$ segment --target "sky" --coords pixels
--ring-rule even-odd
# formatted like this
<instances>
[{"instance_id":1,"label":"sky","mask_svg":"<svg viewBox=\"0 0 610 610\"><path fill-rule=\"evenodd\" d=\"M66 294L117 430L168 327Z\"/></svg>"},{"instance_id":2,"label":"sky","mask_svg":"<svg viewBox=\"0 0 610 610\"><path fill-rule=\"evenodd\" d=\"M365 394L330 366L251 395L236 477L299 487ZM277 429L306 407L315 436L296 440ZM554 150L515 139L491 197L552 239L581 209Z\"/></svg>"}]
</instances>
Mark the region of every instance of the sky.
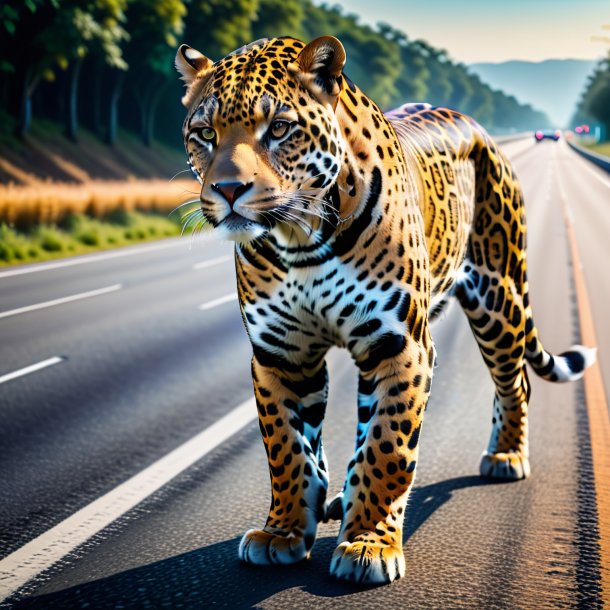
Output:
<instances>
[{"instance_id":1,"label":"sky","mask_svg":"<svg viewBox=\"0 0 610 610\"><path fill-rule=\"evenodd\" d=\"M373 25L381 21L389 23L405 32L409 38L426 40L435 47L446 49L453 60L465 63L499 62L515 59L534 61L549 59L599 59L607 53L610 45L590 40L594 36L610 36L610 30L602 30L602 24L610 24L610 0L345 0L327 0L328 5L340 4L346 12L361 15L361 21Z\"/></svg>"}]
</instances>

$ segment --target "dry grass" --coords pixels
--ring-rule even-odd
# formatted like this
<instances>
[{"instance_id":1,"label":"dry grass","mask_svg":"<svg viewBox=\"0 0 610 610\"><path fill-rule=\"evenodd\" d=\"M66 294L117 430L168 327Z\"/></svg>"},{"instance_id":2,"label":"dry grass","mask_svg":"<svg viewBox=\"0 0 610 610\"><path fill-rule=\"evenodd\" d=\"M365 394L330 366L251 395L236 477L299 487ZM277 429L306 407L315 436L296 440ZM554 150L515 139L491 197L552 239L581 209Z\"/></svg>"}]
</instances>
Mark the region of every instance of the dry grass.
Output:
<instances>
[{"instance_id":1,"label":"dry grass","mask_svg":"<svg viewBox=\"0 0 610 610\"><path fill-rule=\"evenodd\" d=\"M186 166L184 152L157 143L152 147L146 147L131 133L122 131L115 146L109 147L85 129L80 129L78 142L71 142L64 137L62 126L51 121L33 121L31 136L23 140L13 137L14 120L0 110L0 266L32 262L126 245L181 234L182 224L186 224L186 234L192 230L198 207L199 185L183 170ZM168 219L168 214L184 202L194 200L192 205L182 207ZM176 180L168 180L176 172Z\"/></svg>"},{"instance_id":2,"label":"dry grass","mask_svg":"<svg viewBox=\"0 0 610 610\"><path fill-rule=\"evenodd\" d=\"M0 186L0 222L23 231L29 230L40 225L59 225L68 217L81 214L94 218L102 219L116 211L131 212L136 211L147 212L168 213L185 201L198 198L198 184L191 180L177 180L169 182L165 180L134 180L124 181L110 181L92 180L79 184L71 184L40 181L22 185L8 185Z\"/></svg>"}]
</instances>

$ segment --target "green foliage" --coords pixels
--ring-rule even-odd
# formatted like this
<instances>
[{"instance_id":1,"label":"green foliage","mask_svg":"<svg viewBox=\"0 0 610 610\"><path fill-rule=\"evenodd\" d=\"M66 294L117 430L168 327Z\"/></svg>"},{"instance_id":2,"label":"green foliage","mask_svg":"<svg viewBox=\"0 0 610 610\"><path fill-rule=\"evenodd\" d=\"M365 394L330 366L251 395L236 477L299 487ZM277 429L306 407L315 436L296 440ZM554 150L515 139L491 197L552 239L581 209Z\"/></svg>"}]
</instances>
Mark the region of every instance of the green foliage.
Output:
<instances>
[{"instance_id":1,"label":"green foliage","mask_svg":"<svg viewBox=\"0 0 610 610\"><path fill-rule=\"evenodd\" d=\"M305 5L305 18L304 25L308 38L330 33L336 36L343 42L347 54L346 73L383 108L391 108L407 102L428 102L438 106L447 106L470 114L490 130L507 131L539 128L548 126L548 120L545 115L519 103L500 92L495 92L475 75L471 74L466 66L452 62L446 50L434 48L423 40L409 40L406 34L382 22L374 29L359 23L357 16L343 13L339 7L317 6L307 1ZM503 112L496 112L497 103L503 107Z\"/></svg>"},{"instance_id":2,"label":"green foliage","mask_svg":"<svg viewBox=\"0 0 610 610\"><path fill-rule=\"evenodd\" d=\"M198 48L206 55L215 60L219 59L235 49L240 47L252 41L252 25L256 18L259 5L259 0L193 0L187 19L185 36L191 46Z\"/></svg>"},{"instance_id":3,"label":"green foliage","mask_svg":"<svg viewBox=\"0 0 610 610\"><path fill-rule=\"evenodd\" d=\"M5 82L5 106L15 116L26 116L30 97L38 81L58 79L55 91L58 99L66 93L66 69L84 62L86 76L106 65L105 74L87 78L98 83L87 91L89 100L93 94L99 123L103 105L124 103L130 111L114 112L124 125L139 132L146 143L150 142L158 104L178 134L182 111L178 103L179 87L173 66L176 46L183 40L215 61L254 39L288 34L306 40L331 33L343 42L347 53L346 74L384 109L408 102L427 101L435 105L445 105L470 114L490 130L541 128L549 124L544 115L485 85L463 65L453 62L445 50L438 49L421 40L410 40L406 34L387 24L378 24L375 28L360 23L357 16L345 12L339 7L316 3L312 0L4 0L0 6L0 80ZM583 110L602 116L607 105L608 78L600 76L583 103ZM85 95L75 86L79 76L72 71L71 91L75 95ZM175 96L161 97L166 87L174 87ZM39 103L32 107L45 110L49 104ZM123 83L131 95L121 97ZM124 81L117 77L119 70L126 74ZM65 108L63 98L55 107ZM72 104L72 111L75 115L77 104Z\"/></svg>"},{"instance_id":4,"label":"green foliage","mask_svg":"<svg viewBox=\"0 0 610 610\"><path fill-rule=\"evenodd\" d=\"M610 49L607 56L599 62L594 71L589 77L572 119L573 126L585 123L595 123L602 127L602 135L610 141ZM593 38L601 42L610 43L610 39L606 36L597 36ZM602 29L610 30L610 24L602 25Z\"/></svg>"},{"instance_id":5,"label":"green foliage","mask_svg":"<svg viewBox=\"0 0 610 610\"><path fill-rule=\"evenodd\" d=\"M60 0L5 0L0 6L0 23L8 35L13 36L17 33L19 23L25 19L29 15L36 13L39 9L45 5L50 5L56 9L59 7Z\"/></svg>"},{"instance_id":6,"label":"green foliage","mask_svg":"<svg viewBox=\"0 0 610 610\"><path fill-rule=\"evenodd\" d=\"M134 223L134 216L126 210L122 208L117 208L109 213L103 218L104 222L112 224L117 225L128 227Z\"/></svg>"},{"instance_id":7,"label":"green foliage","mask_svg":"<svg viewBox=\"0 0 610 610\"><path fill-rule=\"evenodd\" d=\"M57 68L65 70L72 59L85 57L89 51L99 48L107 64L122 69L128 68L122 57L120 43L128 38L127 31L120 25L125 21L124 12L128 0L8 0L0 6L0 22L9 35L0 46L5 70L9 66L21 68L24 60L32 81L42 77L52 79Z\"/></svg>"},{"instance_id":8,"label":"green foliage","mask_svg":"<svg viewBox=\"0 0 610 610\"><path fill-rule=\"evenodd\" d=\"M99 246L101 240L99 231L98 231L93 228L89 228L82 230L75 234L76 239L86 246Z\"/></svg>"},{"instance_id":9,"label":"green foliage","mask_svg":"<svg viewBox=\"0 0 610 610\"><path fill-rule=\"evenodd\" d=\"M606 134L610 134L610 53L608 57L600 62L593 73L589 78L586 85L573 120L573 124L579 124L585 122L597 122L604 126Z\"/></svg>"},{"instance_id":10,"label":"green foliage","mask_svg":"<svg viewBox=\"0 0 610 610\"><path fill-rule=\"evenodd\" d=\"M291 36L298 39L302 39L306 37L304 26L305 10L304 3L299 0L259 0L256 16L252 24L252 39L254 40L266 37L279 36Z\"/></svg>"},{"instance_id":11,"label":"green foliage","mask_svg":"<svg viewBox=\"0 0 610 610\"><path fill-rule=\"evenodd\" d=\"M610 158L610 142L606 142L598 144L588 144L584 143L583 145L587 148L599 154Z\"/></svg>"},{"instance_id":12,"label":"green foliage","mask_svg":"<svg viewBox=\"0 0 610 610\"><path fill-rule=\"evenodd\" d=\"M147 78L149 71L169 78L173 71L173 57L175 47L179 44L178 37L182 34L184 27L184 18L187 12L184 0L129 0L126 15L127 27L130 33L130 40L125 46L125 54L133 75Z\"/></svg>"},{"instance_id":13,"label":"green foliage","mask_svg":"<svg viewBox=\"0 0 610 610\"><path fill-rule=\"evenodd\" d=\"M84 253L144 241L177 235L181 232L179 225L161 215L130 212L121 217L113 218L111 222L98 220L82 215L74 215L62 223L62 227L40 226L29 232L17 230L4 224L0 224L0 266L10 264L30 262L64 256L68 253Z\"/></svg>"},{"instance_id":14,"label":"green foliage","mask_svg":"<svg viewBox=\"0 0 610 610\"><path fill-rule=\"evenodd\" d=\"M10 228L5 224L0 224L0 263L11 263L23 261L28 259L30 248L35 249L28 236L21 234Z\"/></svg>"},{"instance_id":15,"label":"green foliage","mask_svg":"<svg viewBox=\"0 0 610 610\"><path fill-rule=\"evenodd\" d=\"M415 44L410 43L405 33L395 29L390 24L379 23L377 27L378 33L386 39L398 45L400 54L399 62L402 67L396 79L395 85L397 92L390 102L391 106L397 106L408 100L414 102L423 101L427 98L428 86L427 82L430 78L430 72L424 57L419 53Z\"/></svg>"},{"instance_id":16,"label":"green foliage","mask_svg":"<svg viewBox=\"0 0 610 610\"><path fill-rule=\"evenodd\" d=\"M44 226L37 229L34 234L37 241L42 249L48 252L60 252L64 249L64 245L61 232L57 228Z\"/></svg>"}]
</instances>

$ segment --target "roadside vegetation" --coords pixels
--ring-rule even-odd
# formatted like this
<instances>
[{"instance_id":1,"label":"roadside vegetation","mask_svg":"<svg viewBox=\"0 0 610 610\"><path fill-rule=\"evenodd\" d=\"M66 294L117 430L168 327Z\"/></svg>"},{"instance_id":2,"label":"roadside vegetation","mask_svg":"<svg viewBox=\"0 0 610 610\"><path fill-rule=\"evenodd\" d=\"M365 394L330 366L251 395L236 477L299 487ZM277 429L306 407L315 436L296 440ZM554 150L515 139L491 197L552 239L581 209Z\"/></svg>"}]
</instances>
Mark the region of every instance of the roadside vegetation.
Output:
<instances>
[{"instance_id":1,"label":"roadside vegetation","mask_svg":"<svg viewBox=\"0 0 610 610\"><path fill-rule=\"evenodd\" d=\"M599 154L610 158L610 141L600 143L596 144L584 144L588 149Z\"/></svg>"},{"instance_id":2,"label":"roadside vegetation","mask_svg":"<svg viewBox=\"0 0 610 610\"><path fill-rule=\"evenodd\" d=\"M599 153L610 156L610 49L605 56L598 64L593 72L589 77L584 89L572 120L574 126L585 123L590 124L591 129L600 128L602 144L589 147ZM610 36L596 36L595 39L610 46ZM610 30L610 23L601 27L606 30ZM587 146L585 138L583 143Z\"/></svg>"},{"instance_id":3,"label":"roadside vegetation","mask_svg":"<svg viewBox=\"0 0 610 610\"><path fill-rule=\"evenodd\" d=\"M43 137L36 146L40 155L52 157L73 182L54 182L49 178L43 180L29 170L29 163L13 164L5 158L0 158L0 174L16 176L20 179L20 185L12 181L0 186L0 266L32 262L79 254L173 236L179 234L187 213L197 206L197 183L186 179L169 180L133 178L118 180L91 179L83 168L78 149L62 156L54 156ZM135 153L126 143L122 153L128 156ZM193 204L181 205L188 200L194 200ZM55 174L54 167L49 166L51 175ZM113 160L108 157L105 162L109 163Z\"/></svg>"},{"instance_id":4,"label":"roadside vegetation","mask_svg":"<svg viewBox=\"0 0 610 610\"><path fill-rule=\"evenodd\" d=\"M347 53L346 73L384 109L409 101L448 105L470 114L491 131L519 131L549 127L547 116L486 85L464 65L452 60L448 53L382 23L372 27L360 23L357 16L343 12L341 8L306 0L3 0L0 10L0 109L15 117L16 131L23 138L31 132L33 118L46 118L60 123L68 140L78 140L83 125L109 145L115 144L120 127L135 133L147 147L157 138L175 146L179 144L183 110L179 102L182 88L172 63L178 44L184 41L215 60L246 43L267 36L291 35L306 40L330 33L343 40Z\"/></svg>"},{"instance_id":5,"label":"roadside vegetation","mask_svg":"<svg viewBox=\"0 0 610 610\"><path fill-rule=\"evenodd\" d=\"M160 214L145 214L137 212L116 211L98 220L82 214L71 214L64 216L60 224L38 225L28 230L20 230L3 223L0 227L0 266L35 262L107 249L174 236L181 232L180 223Z\"/></svg>"},{"instance_id":6,"label":"roadside vegetation","mask_svg":"<svg viewBox=\"0 0 610 610\"><path fill-rule=\"evenodd\" d=\"M340 8L308 0L5 0L0 3L0 266L69 255L178 234L181 220L167 220L167 214L185 200L197 198L198 187L182 173L186 165L180 134L184 111L179 101L184 90L172 64L178 44L184 41L216 60L242 45L265 36L290 35L307 41L330 32L342 40L348 53L347 74L384 109L409 101L451 106L470 114L495 134L548 127L547 116L501 92L491 89L465 66L452 60L447 52L381 23L372 28Z\"/></svg>"},{"instance_id":7,"label":"roadside vegetation","mask_svg":"<svg viewBox=\"0 0 610 610\"><path fill-rule=\"evenodd\" d=\"M190 181L174 182L155 180L133 180L124 182L90 181L79 184L37 183L26 186L8 185L0 188L0 217L5 224L22 231L29 231L39 225L61 225L66 219L76 215L83 215L100 220L131 212L149 212L166 215L188 198L189 194L196 197L196 191L190 190L194 184Z\"/></svg>"},{"instance_id":8,"label":"roadside vegetation","mask_svg":"<svg viewBox=\"0 0 610 610\"><path fill-rule=\"evenodd\" d=\"M185 201L197 199L198 185L182 168L186 166L184 152L159 144L151 148L145 147L130 133L121 131L118 147L108 147L86 129L81 129L79 141L73 142L65 138L58 123L43 119L33 121L31 136L23 140L15 136L11 129L15 122L10 116L0 114L0 266L33 262L132 244L177 235L181 230L182 214L192 207L188 205L167 216Z\"/></svg>"}]
</instances>

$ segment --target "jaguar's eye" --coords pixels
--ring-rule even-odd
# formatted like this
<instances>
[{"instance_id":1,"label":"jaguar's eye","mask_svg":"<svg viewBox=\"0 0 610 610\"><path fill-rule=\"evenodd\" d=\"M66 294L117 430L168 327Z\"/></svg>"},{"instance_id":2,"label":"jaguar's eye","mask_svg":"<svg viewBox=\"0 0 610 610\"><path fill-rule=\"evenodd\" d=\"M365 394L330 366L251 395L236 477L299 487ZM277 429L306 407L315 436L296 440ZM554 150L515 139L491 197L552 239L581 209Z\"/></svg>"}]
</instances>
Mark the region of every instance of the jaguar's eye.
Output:
<instances>
[{"instance_id":1,"label":"jaguar's eye","mask_svg":"<svg viewBox=\"0 0 610 610\"><path fill-rule=\"evenodd\" d=\"M196 129L195 133L203 140L207 142L213 142L216 138L216 133L214 129L207 127Z\"/></svg>"},{"instance_id":2,"label":"jaguar's eye","mask_svg":"<svg viewBox=\"0 0 610 610\"><path fill-rule=\"evenodd\" d=\"M271 125L269 131L270 136L274 139L280 139L284 137L288 132L290 128L290 122L283 120L275 120Z\"/></svg>"}]
</instances>

